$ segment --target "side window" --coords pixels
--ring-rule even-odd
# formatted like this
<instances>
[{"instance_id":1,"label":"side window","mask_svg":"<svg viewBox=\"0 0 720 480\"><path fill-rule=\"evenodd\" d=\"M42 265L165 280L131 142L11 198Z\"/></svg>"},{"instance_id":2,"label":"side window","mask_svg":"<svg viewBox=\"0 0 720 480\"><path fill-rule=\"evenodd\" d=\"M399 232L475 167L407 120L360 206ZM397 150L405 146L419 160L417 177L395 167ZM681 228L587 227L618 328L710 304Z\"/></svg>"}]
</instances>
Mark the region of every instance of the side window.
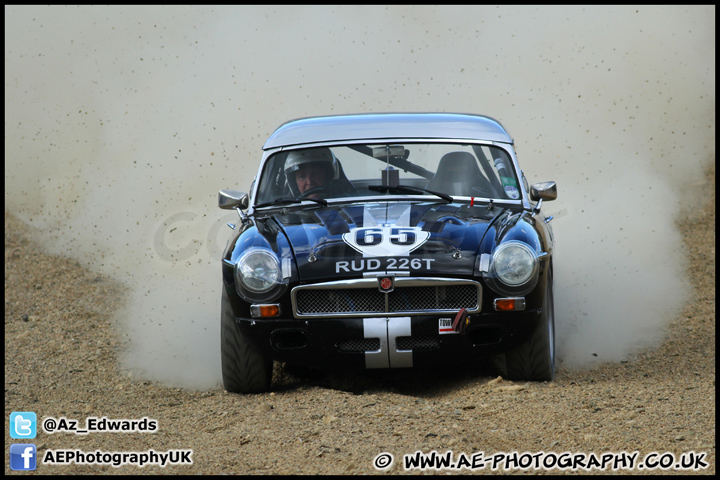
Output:
<instances>
[{"instance_id":1,"label":"side window","mask_svg":"<svg viewBox=\"0 0 720 480\"><path fill-rule=\"evenodd\" d=\"M505 150L496 146L482 145L476 145L473 148L479 161L480 166L492 185L498 197L514 200L520 198L519 181L515 175L511 158Z\"/></svg>"}]
</instances>

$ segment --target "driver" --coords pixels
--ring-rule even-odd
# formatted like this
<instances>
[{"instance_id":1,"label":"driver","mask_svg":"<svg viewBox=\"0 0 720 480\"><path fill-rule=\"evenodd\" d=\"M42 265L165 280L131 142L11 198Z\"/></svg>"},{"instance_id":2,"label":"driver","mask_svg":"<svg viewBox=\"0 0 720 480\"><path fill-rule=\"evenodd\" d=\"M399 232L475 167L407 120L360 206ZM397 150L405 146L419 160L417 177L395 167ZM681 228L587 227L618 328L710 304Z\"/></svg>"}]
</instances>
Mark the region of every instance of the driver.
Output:
<instances>
[{"instance_id":1,"label":"driver","mask_svg":"<svg viewBox=\"0 0 720 480\"><path fill-rule=\"evenodd\" d=\"M309 149L291 151L287 157L284 168L288 186L293 196L298 197L313 189L319 189L307 196L310 198L321 198L322 189L328 189L332 180L338 178L339 172L338 161L328 148L322 147ZM325 191L325 195L330 192Z\"/></svg>"}]
</instances>

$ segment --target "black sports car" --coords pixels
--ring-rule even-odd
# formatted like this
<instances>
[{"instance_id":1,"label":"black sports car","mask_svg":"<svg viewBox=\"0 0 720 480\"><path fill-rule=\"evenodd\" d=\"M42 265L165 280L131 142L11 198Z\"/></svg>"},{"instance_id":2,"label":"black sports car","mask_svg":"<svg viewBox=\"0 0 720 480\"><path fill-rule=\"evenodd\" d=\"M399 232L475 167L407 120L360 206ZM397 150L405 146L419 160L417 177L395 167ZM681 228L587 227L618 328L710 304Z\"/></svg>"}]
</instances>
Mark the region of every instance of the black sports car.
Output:
<instances>
[{"instance_id":1,"label":"black sports car","mask_svg":"<svg viewBox=\"0 0 720 480\"><path fill-rule=\"evenodd\" d=\"M270 389L273 361L322 368L403 368L465 363L492 356L501 376L512 379L541 381L554 379L553 236L548 219L541 212L541 202L556 199L556 182L544 182L529 186L516 158L512 139L498 121L481 115L440 113L391 113L330 116L299 119L282 124L267 140L259 169L249 193L221 189L219 208L237 210L240 220L224 252L222 263L221 356L224 387L231 392L260 392Z\"/></svg>"}]
</instances>

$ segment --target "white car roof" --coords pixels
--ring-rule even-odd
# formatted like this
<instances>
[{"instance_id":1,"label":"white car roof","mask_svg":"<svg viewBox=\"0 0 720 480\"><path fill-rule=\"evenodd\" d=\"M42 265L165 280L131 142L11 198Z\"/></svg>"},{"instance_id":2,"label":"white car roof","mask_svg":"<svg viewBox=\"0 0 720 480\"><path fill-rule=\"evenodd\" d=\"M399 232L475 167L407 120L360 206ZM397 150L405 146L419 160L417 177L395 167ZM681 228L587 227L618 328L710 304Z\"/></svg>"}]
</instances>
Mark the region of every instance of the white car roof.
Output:
<instances>
[{"instance_id":1,"label":"white car roof","mask_svg":"<svg viewBox=\"0 0 720 480\"><path fill-rule=\"evenodd\" d=\"M493 141L513 144L511 136L497 120L483 115L451 113L366 113L331 116L309 117L286 122L276 129L263 146L264 150L287 146L325 142L336 142L362 140L405 139L460 139Z\"/></svg>"}]
</instances>

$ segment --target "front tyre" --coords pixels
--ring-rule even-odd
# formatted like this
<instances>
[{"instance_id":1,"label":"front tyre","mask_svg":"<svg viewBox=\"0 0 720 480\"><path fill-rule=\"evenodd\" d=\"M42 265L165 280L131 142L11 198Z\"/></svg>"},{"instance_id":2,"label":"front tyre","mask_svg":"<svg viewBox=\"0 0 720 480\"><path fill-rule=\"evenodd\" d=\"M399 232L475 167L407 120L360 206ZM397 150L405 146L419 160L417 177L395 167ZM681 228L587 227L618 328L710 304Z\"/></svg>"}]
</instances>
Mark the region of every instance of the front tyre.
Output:
<instances>
[{"instance_id":1,"label":"front tyre","mask_svg":"<svg viewBox=\"0 0 720 480\"><path fill-rule=\"evenodd\" d=\"M265 392L270 389L273 367L273 361L260 356L249 344L236 323L225 289L223 287L221 307L221 359L223 383L224 387L228 392L237 393L256 393Z\"/></svg>"},{"instance_id":2,"label":"front tyre","mask_svg":"<svg viewBox=\"0 0 720 480\"><path fill-rule=\"evenodd\" d=\"M514 349L496 357L495 364L501 376L511 380L542 381L552 381L555 377L555 337L553 280L552 269L549 270L546 287L544 308L539 322L531 337L522 344Z\"/></svg>"}]
</instances>

